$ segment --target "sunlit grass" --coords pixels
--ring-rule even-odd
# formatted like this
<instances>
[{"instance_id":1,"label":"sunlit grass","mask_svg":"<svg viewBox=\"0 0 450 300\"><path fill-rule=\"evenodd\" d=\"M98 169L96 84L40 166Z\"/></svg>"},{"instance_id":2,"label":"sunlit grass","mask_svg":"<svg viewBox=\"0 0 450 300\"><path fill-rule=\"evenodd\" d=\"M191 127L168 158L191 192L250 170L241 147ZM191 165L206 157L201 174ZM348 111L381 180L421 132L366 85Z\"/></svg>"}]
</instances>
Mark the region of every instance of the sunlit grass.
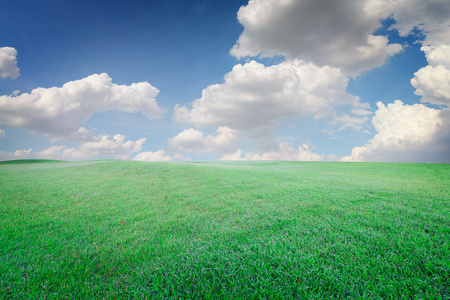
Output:
<instances>
[{"instance_id":1,"label":"sunlit grass","mask_svg":"<svg viewBox=\"0 0 450 300\"><path fill-rule=\"evenodd\" d=\"M369 299L405 298L450 299L450 195L450 165L403 164L278 162L232 163L152 163L121 161L74 162L0 164L0 298L91 298L216 298Z\"/></svg>"}]
</instances>

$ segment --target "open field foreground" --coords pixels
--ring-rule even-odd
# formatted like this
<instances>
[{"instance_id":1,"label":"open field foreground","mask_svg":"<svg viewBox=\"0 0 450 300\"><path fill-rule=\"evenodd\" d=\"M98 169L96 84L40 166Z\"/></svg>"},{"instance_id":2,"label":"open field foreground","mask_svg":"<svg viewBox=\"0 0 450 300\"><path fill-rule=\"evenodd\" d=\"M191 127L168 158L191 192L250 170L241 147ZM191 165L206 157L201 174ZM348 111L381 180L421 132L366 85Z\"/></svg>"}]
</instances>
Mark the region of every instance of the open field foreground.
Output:
<instances>
[{"instance_id":1,"label":"open field foreground","mask_svg":"<svg viewBox=\"0 0 450 300\"><path fill-rule=\"evenodd\" d=\"M74 163L45 161L31 162L0 163L0 298L5 299L119 299L123 298L150 299L232 299L450 299L450 165L423 164L343 163L321 162L266 162L150 163L130 161L97 161Z\"/></svg>"}]
</instances>

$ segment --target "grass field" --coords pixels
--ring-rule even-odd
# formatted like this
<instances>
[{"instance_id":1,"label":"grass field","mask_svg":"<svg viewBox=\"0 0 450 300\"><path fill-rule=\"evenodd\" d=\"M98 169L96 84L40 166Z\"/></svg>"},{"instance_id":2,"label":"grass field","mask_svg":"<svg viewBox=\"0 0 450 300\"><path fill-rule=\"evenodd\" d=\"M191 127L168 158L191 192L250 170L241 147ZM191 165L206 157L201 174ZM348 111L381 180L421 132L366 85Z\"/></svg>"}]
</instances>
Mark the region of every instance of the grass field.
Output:
<instances>
[{"instance_id":1,"label":"grass field","mask_svg":"<svg viewBox=\"0 0 450 300\"><path fill-rule=\"evenodd\" d=\"M0 299L119 299L123 298L150 299L232 299L450 299L450 165L310 162L255 162L153 163L122 161L59 162L20 161L12 163L0 163Z\"/></svg>"}]
</instances>

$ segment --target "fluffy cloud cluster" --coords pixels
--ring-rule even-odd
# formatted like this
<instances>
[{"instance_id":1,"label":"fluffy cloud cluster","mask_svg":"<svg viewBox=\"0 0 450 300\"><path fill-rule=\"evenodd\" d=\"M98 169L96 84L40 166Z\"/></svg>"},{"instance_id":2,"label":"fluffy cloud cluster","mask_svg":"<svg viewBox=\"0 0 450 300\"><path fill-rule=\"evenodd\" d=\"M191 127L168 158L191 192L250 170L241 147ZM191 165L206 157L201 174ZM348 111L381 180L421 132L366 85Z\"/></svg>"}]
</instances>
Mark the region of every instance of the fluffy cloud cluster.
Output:
<instances>
[{"instance_id":1,"label":"fluffy cloud cluster","mask_svg":"<svg viewBox=\"0 0 450 300\"><path fill-rule=\"evenodd\" d=\"M156 119L161 117L163 110L158 105L155 98L159 90L146 82L134 83L128 86L114 84L107 73L90 75L83 79L69 82L60 87L34 89L30 94L26 93L15 96L0 96L0 125L12 127L24 127L32 131L38 131L53 137L67 137L78 130L80 124L87 121L92 114L112 110L117 110L131 113L140 112L150 119Z\"/></svg>"},{"instance_id":2,"label":"fluffy cloud cluster","mask_svg":"<svg viewBox=\"0 0 450 300\"><path fill-rule=\"evenodd\" d=\"M134 158L134 160L140 161L157 162L165 162L172 161L172 157L171 157L167 155L166 154L164 150L159 150L155 152L150 152L152 151L138 153Z\"/></svg>"},{"instance_id":3,"label":"fluffy cloud cluster","mask_svg":"<svg viewBox=\"0 0 450 300\"><path fill-rule=\"evenodd\" d=\"M336 159L315 153L313 144L305 144L297 148L289 143L279 143L274 130L287 118L295 118L313 115L315 119L327 117L335 128L322 131L330 133L351 128L362 131L370 115L369 106L359 102L359 98L347 93L348 76L355 75L383 64L387 58L401 52L403 47L398 44L390 44L387 36L376 35L376 30L381 27L381 21L391 18L395 21L390 30L398 30L401 36L419 33L423 35L422 47L429 65L417 71L411 81L422 102L441 106L442 110L430 108L422 104L406 105L399 101L386 105L380 102L372 121L376 135L363 146L353 148L351 155L341 158L345 161L437 161L445 156L450 146L450 109L442 108L450 104L450 0L251 0L238 11L238 19L244 29L236 44L229 52L237 58L285 55L286 61L277 65L267 66L254 61L237 65L225 77L224 83L211 85L203 90L201 98L194 101L190 107L175 105L173 120L180 122L186 122L202 128L209 126L218 127L217 134L205 136L199 129L186 129L168 141L168 147L175 152L202 153L229 153L222 157L228 160L325 160ZM150 119L157 119L164 113L155 100L159 91L145 81L127 86L114 84L107 74L95 74L83 79L70 82L61 87L39 88L28 94L0 96L0 126L22 127L41 132L57 140L62 138L81 143L78 147L55 146L40 152L25 150L13 152L0 152L0 157L8 159L34 157L79 160L97 157L127 158L136 153L134 160L153 161L168 161L185 157L179 153L169 157L164 150L139 153L145 140L126 141L124 136L95 135L95 131L80 127L92 114L113 110L142 113ZM20 75L16 59L17 52L13 47L0 48L0 76L14 78ZM239 137L249 137L260 154L251 152L244 155L239 148L236 152ZM350 109L351 114L335 107L343 105ZM0 129L0 139L5 135Z\"/></svg>"},{"instance_id":4,"label":"fluffy cloud cluster","mask_svg":"<svg viewBox=\"0 0 450 300\"><path fill-rule=\"evenodd\" d=\"M365 146L353 148L351 155L341 158L345 161L394 161L417 162L449 162L448 151L450 147L450 110L445 107L441 110L429 108L422 104L405 105L399 100L386 106L378 102L378 109L372 121L377 133ZM421 102L450 107L450 17L450 2L446 0L402 0L391 2L384 0L373 0L373 3L384 4L384 9L388 14L390 10L392 17L396 22L391 28L398 30L401 36L412 34L416 30L421 32L424 37L421 50L425 53L428 65L417 71L411 81L412 86L416 88L415 94L422 96Z\"/></svg>"},{"instance_id":5,"label":"fluffy cloud cluster","mask_svg":"<svg viewBox=\"0 0 450 300\"><path fill-rule=\"evenodd\" d=\"M277 160L300 161L314 161L331 160L337 158L333 155L326 157L313 152L315 146L311 144L304 144L296 149L292 143L280 143L278 149L266 152L261 155L251 152L242 157L243 152L239 149L234 153L224 155L221 160Z\"/></svg>"},{"instance_id":6,"label":"fluffy cloud cluster","mask_svg":"<svg viewBox=\"0 0 450 300\"><path fill-rule=\"evenodd\" d=\"M0 130L0 139L2 139L6 138L6 134L4 130Z\"/></svg>"},{"instance_id":7,"label":"fluffy cloud cluster","mask_svg":"<svg viewBox=\"0 0 450 300\"><path fill-rule=\"evenodd\" d=\"M82 143L75 148L69 148L65 146L54 146L42 151L33 153L38 158L56 159L76 161L90 159L99 157L104 158L124 159L128 159L132 153L136 153L142 150L143 145L146 141L145 137L136 141L125 141L125 135L117 134L113 136L107 135L99 135L94 137L92 141Z\"/></svg>"},{"instance_id":8,"label":"fluffy cloud cluster","mask_svg":"<svg viewBox=\"0 0 450 300\"><path fill-rule=\"evenodd\" d=\"M425 54L429 65L419 70L415 73L411 83L416 89L416 94L422 97L421 101L427 103L450 106L450 6L450 2L446 0L430 0L426 1L418 0L400 0L395 6L393 17L396 22L392 27L398 30L401 36L405 36L410 35L414 30L418 30L426 37L422 42L422 50Z\"/></svg>"},{"instance_id":9,"label":"fluffy cloud cluster","mask_svg":"<svg viewBox=\"0 0 450 300\"><path fill-rule=\"evenodd\" d=\"M425 1L421 0L399 0L394 2L387 0L375 0L385 5L387 9L392 10L392 16L396 23L392 27L393 29L397 29L401 36L407 36L415 30L421 31L425 36L424 45L429 45L450 44L450 2L447 0L429 0Z\"/></svg>"},{"instance_id":10,"label":"fluffy cloud cluster","mask_svg":"<svg viewBox=\"0 0 450 300\"><path fill-rule=\"evenodd\" d=\"M32 149L26 150L18 150L14 152L0 152L0 160L7 160L31 158L50 159L77 161L98 158L129 159L131 154L141 151L146 139L144 138L134 141L125 141L125 135L117 134L113 136L107 135L99 135L91 137L91 140L80 144L76 147L72 148L65 146L54 146L42 151L32 151Z\"/></svg>"},{"instance_id":11,"label":"fluffy cloud cluster","mask_svg":"<svg viewBox=\"0 0 450 300\"><path fill-rule=\"evenodd\" d=\"M431 148L436 146L434 142L438 140L439 132L445 129L445 123L441 116L441 111L433 108L429 108L422 104L408 105L404 105L399 99L394 102L386 106L380 102L377 103L378 108L372 121L377 133L366 145L353 148L351 155L342 158L343 161L380 161L423 162L439 161L440 157L434 157L430 153ZM424 155L427 151L429 155Z\"/></svg>"},{"instance_id":12,"label":"fluffy cloud cluster","mask_svg":"<svg viewBox=\"0 0 450 300\"><path fill-rule=\"evenodd\" d=\"M31 148L27 150L17 150L13 152L0 151L0 161L9 160L24 159L29 158L32 152L32 150Z\"/></svg>"},{"instance_id":13,"label":"fluffy cloud cluster","mask_svg":"<svg viewBox=\"0 0 450 300\"><path fill-rule=\"evenodd\" d=\"M436 67L437 66L441 65L445 67L446 68L450 68L450 45L442 44L441 45L435 46L424 46L420 49L425 52L427 60L430 66Z\"/></svg>"},{"instance_id":14,"label":"fluffy cloud cluster","mask_svg":"<svg viewBox=\"0 0 450 300\"><path fill-rule=\"evenodd\" d=\"M235 147L237 143L238 137L235 131L228 127L218 127L216 136L209 135L205 137L201 131L192 128L183 131L173 138L169 139L169 147L174 151L197 153L205 153L226 152Z\"/></svg>"},{"instance_id":15,"label":"fluffy cloud cluster","mask_svg":"<svg viewBox=\"0 0 450 300\"><path fill-rule=\"evenodd\" d=\"M415 77L411 80L411 84L416 88L415 94L422 96L421 102L427 102L438 105L443 105L450 106L450 70L441 65L434 67L429 65L421 69L414 74Z\"/></svg>"},{"instance_id":16,"label":"fluffy cloud cluster","mask_svg":"<svg viewBox=\"0 0 450 300\"><path fill-rule=\"evenodd\" d=\"M415 73L411 83L416 89L415 93L422 97L421 101L426 103L427 102L438 105L445 105L450 107L450 44L448 45L440 45L436 47L432 46L425 46L421 48L425 53L429 65L421 69Z\"/></svg>"},{"instance_id":17,"label":"fluffy cloud cluster","mask_svg":"<svg viewBox=\"0 0 450 300\"><path fill-rule=\"evenodd\" d=\"M283 55L289 58L300 58L310 60L319 65L329 65L341 68L351 74L357 74L364 70L368 70L383 64L386 58L400 52L403 46L397 44L389 44L387 37L372 34L380 25L379 18L386 18L391 12L390 1L368 0L344 0L340 1L328 0L252 0L245 6L241 7L238 13L238 20L245 28L235 46L231 49L230 53L239 58L247 56L266 56Z\"/></svg>"},{"instance_id":18,"label":"fluffy cloud cluster","mask_svg":"<svg viewBox=\"0 0 450 300\"><path fill-rule=\"evenodd\" d=\"M19 73L20 70L17 66L17 61L16 57L17 55L17 51L15 48L11 47L0 47L0 76L3 78L9 77L13 79L17 78L20 74Z\"/></svg>"},{"instance_id":19,"label":"fluffy cloud cluster","mask_svg":"<svg viewBox=\"0 0 450 300\"><path fill-rule=\"evenodd\" d=\"M367 107L359 102L359 98L345 92L349 79L338 69L327 66L321 67L299 60L294 60L267 67L262 64L252 61L243 65L239 64L234 67L232 71L225 75L225 83L212 85L203 90L201 98L194 101L191 110L184 106L175 106L174 120L180 122L188 122L200 127L208 126L229 127L244 133L255 141L257 146L261 149L273 148L273 130L279 123L282 118L292 118L329 111L336 105L350 104L355 107ZM270 147L265 146L269 140Z\"/></svg>"}]
</instances>

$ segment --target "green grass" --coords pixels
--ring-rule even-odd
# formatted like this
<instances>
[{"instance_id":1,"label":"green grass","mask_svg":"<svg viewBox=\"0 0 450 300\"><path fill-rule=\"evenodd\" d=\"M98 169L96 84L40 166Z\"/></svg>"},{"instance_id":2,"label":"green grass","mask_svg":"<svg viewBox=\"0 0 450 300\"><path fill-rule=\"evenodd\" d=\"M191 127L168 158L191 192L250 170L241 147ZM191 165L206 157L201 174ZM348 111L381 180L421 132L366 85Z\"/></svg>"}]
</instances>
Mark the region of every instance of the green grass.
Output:
<instances>
[{"instance_id":1,"label":"green grass","mask_svg":"<svg viewBox=\"0 0 450 300\"><path fill-rule=\"evenodd\" d=\"M74 162L40 162L0 164L0 299L86 299L117 298L156 299L166 298L221 299L450 299L450 165L424 164L344 163L318 162L264 162L242 163L217 162L193 163L152 163L121 161Z\"/></svg>"}]
</instances>

